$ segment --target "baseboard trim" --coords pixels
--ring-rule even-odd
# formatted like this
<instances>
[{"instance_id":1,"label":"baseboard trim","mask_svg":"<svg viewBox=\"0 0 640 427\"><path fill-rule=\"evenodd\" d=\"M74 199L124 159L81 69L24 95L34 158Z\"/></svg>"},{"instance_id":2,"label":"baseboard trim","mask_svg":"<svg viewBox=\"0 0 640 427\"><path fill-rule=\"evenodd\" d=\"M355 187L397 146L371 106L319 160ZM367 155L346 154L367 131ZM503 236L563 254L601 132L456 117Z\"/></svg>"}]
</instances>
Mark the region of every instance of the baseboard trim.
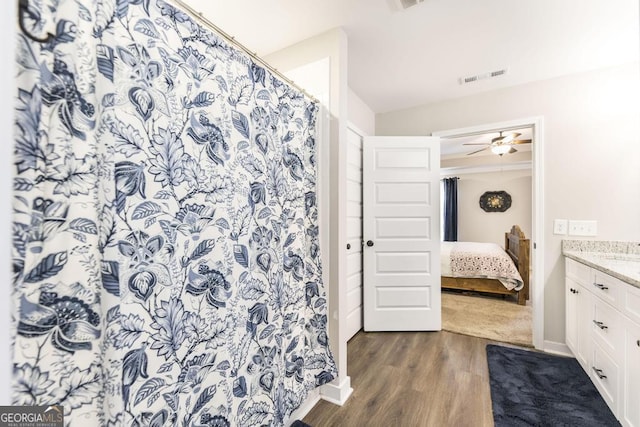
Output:
<instances>
[{"instance_id":1,"label":"baseboard trim","mask_svg":"<svg viewBox=\"0 0 640 427\"><path fill-rule=\"evenodd\" d=\"M343 406L354 390L350 387L350 377L348 376L338 385L332 383L326 384L319 388L315 389L310 392L305 400L291 415L289 419L284 425L289 426L296 420L302 420L313 408L321 399L340 406Z\"/></svg>"},{"instance_id":2,"label":"baseboard trim","mask_svg":"<svg viewBox=\"0 0 640 427\"><path fill-rule=\"evenodd\" d=\"M353 390L350 385L350 376L345 376L340 384L329 383L321 387L320 391L320 395L322 399L334 404L341 406L343 406L351 395Z\"/></svg>"},{"instance_id":3,"label":"baseboard trim","mask_svg":"<svg viewBox=\"0 0 640 427\"><path fill-rule=\"evenodd\" d=\"M296 420L302 420L313 408L321 399L321 397L319 389L315 389L310 392L305 400L291 415L289 419L284 425L289 426Z\"/></svg>"},{"instance_id":4,"label":"baseboard trim","mask_svg":"<svg viewBox=\"0 0 640 427\"><path fill-rule=\"evenodd\" d=\"M551 341L545 340L543 346L543 351L553 354L565 356L574 357L573 353L571 351L568 346L564 343L555 342Z\"/></svg>"}]
</instances>

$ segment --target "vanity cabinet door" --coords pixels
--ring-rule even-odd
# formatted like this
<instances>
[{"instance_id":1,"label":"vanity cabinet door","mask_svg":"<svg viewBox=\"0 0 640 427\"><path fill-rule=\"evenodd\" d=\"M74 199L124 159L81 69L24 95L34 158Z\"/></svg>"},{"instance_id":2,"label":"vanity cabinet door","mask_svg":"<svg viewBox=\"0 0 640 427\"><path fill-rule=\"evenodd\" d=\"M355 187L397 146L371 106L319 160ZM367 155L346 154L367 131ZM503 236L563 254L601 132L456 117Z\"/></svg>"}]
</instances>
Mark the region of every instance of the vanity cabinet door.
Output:
<instances>
[{"instance_id":1,"label":"vanity cabinet door","mask_svg":"<svg viewBox=\"0 0 640 427\"><path fill-rule=\"evenodd\" d=\"M566 344L575 355L577 352L578 328L577 308L578 300L577 292L578 294L580 287L572 278L567 277L565 281L566 316L565 323L565 328Z\"/></svg>"},{"instance_id":2,"label":"vanity cabinet door","mask_svg":"<svg viewBox=\"0 0 640 427\"><path fill-rule=\"evenodd\" d=\"M622 417L623 424L627 426L640 427L640 326L631 320L627 320L625 330L625 353L623 377L624 390L623 393L624 398L622 410Z\"/></svg>"},{"instance_id":3,"label":"vanity cabinet door","mask_svg":"<svg viewBox=\"0 0 640 427\"><path fill-rule=\"evenodd\" d=\"M573 353L576 358L583 368L588 371L590 369L589 362L591 350L590 323L593 311L590 293L582 286L581 286L571 278L567 277L565 282L566 292L566 343Z\"/></svg>"}]
</instances>

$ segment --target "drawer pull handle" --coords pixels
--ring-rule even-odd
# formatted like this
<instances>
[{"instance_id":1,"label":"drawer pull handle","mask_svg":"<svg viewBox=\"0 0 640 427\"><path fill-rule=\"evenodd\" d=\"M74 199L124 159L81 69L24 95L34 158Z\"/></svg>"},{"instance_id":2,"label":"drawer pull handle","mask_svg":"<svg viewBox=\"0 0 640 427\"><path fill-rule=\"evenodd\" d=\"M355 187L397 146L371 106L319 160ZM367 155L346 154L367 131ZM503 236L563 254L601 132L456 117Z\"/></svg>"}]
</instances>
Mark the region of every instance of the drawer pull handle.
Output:
<instances>
[{"instance_id":1,"label":"drawer pull handle","mask_svg":"<svg viewBox=\"0 0 640 427\"><path fill-rule=\"evenodd\" d=\"M594 367L592 367L592 368L596 374L600 379L606 379L607 377L608 376L604 375L602 370Z\"/></svg>"},{"instance_id":2,"label":"drawer pull handle","mask_svg":"<svg viewBox=\"0 0 640 427\"><path fill-rule=\"evenodd\" d=\"M599 321L593 320L593 323L601 329L603 330L609 328L603 322Z\"/></svg>"},{"instance_id":3,"label":"drawer pull handle","mask_svg":"<svg viewBox=\"0 0 640 427\"><path fill-rule=\"evenodd\" d=\"M594 283L594 287L595 286L604 291L609 289L608 287L602 284L598 283Z\"/></svg>"},{"instance_id":4,"label":"drawer pull handle","mask_svg":"<svg viewBox=\"0 0 640 427\"><path fill-rule=\"evenodd\" d=\"M636 343L639 348L640 346L640 340L637 340Z\"/></svg>"}]
</instances>

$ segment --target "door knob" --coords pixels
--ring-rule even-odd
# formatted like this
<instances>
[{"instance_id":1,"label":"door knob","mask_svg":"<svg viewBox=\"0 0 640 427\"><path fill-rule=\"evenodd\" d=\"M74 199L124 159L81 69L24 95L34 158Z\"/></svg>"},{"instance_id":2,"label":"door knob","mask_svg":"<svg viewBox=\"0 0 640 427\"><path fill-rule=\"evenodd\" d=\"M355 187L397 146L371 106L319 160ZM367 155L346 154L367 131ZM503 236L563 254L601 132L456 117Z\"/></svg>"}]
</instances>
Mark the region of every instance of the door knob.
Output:
<instances>
[{"instance_id":1,"label":"door knob","mask_svg":"<svg viewBox=\"0 0 640 427\"><path fill-rule=\"evenodd\" d=\"M351 245L349 242L346 246L347 250L351 249Z\"/></svg>"},{"instance_id":2,"label":"door knob","mask_svg":"<svg viewBox=\"0 0 640 427\"><path fill-rule=\"evenodd\" d=\"M366 243L367 246L370 247L374 246L374 242L372 240L368 240Z\"/></svg>"}]
</instances>

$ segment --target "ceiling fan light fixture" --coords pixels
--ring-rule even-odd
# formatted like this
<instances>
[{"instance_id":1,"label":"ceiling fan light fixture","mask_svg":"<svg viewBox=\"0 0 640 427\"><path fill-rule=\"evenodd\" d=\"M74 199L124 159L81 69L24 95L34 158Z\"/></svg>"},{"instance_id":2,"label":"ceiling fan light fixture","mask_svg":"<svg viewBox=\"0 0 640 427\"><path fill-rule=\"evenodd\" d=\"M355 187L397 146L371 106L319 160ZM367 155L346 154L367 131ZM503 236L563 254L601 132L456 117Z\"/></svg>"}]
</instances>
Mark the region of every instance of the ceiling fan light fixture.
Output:
<instances>
[{"instance_id":1,"label":"ceiling fan light fixture","mask_svg":"<svg viewBox=\"0 0 640 427\"><path fill-rule=\"evenodd\" d=\"M501 156L510 152L512 148L510 145L496 145L490 148L493 153Z\"/></svg>"},{"instance_id":2,"label":"ceiling fan light fixture","mask_svg":"<svg viewBox=\"0 0 640 427\"><path fill-rule=\"evenodd\" d=\"M510 134L506 136L502 139L502 144L507 144L514 140L515 134Z\"/></svg>"}]
</instances>

